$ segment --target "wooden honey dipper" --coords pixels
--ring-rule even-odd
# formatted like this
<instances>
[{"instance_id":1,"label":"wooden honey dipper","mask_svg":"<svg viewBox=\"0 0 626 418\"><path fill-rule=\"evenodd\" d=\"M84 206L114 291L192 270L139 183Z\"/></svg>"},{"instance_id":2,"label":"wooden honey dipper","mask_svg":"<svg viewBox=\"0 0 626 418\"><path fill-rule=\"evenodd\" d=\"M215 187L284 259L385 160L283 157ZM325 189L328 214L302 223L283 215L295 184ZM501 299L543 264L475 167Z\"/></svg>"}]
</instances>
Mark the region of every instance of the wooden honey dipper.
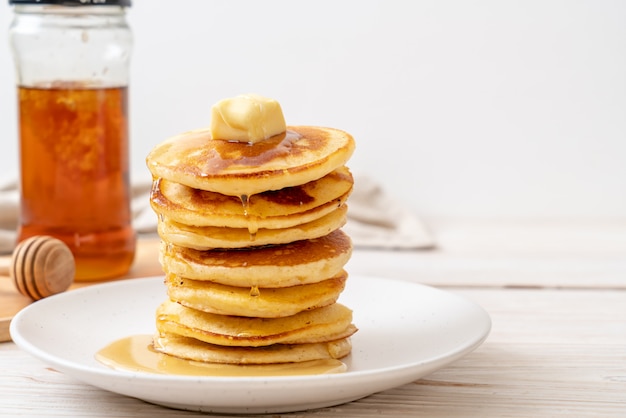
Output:
<instances>
[{"instance_id":1,"label":"wooden honey dipper","mask_svg":"<svg viewBox=\"0 0 626 418\"><path fill-rule=\"evenodd\" d=\"M12 278L17 289L20 293L33 299L38 300L67 290L74 280L75 270L75 260L68 246L60 240L49 236L35 236L24 240L18 244L13 252L10 262L0 266L0 274L8 275Z\"/></svg>"}]
</instances>

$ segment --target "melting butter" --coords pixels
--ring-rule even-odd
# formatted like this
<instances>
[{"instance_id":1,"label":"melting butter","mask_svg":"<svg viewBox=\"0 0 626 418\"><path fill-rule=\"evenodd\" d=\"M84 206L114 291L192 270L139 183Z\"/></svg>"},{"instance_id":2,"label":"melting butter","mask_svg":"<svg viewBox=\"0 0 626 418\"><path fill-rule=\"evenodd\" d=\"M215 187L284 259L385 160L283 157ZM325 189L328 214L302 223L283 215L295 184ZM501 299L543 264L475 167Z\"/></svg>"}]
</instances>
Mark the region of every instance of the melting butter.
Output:
<instances>
[{"instance_id":1,"label":"melting butter","mask_svg":"<svg viewBox=\"0 0 626 418\"><path fill-rule=\"evenodd\" d=\"M101 349L96 355L96 359L103 364L114 369L133 372L144 372L160 374L227 377L257 377L311 375L337 373L346 372L347 366L342 362L334 359L309 361L300 363L293 363L258 365L239 365L204 363L182 359L158 352L152 348L152 335L133 335L116 341Z\"/></svg>"},{"instance_id":2,"label":"melting butter","mask_svg":"<svg viewBox=\"0 0 626 418\"><path fill-rule=\"evenodd\" d=\"M253 143L262 141L286 131L286 125L283 113L280 105L276 100L253 94L247 94L221 100L212 106L211 111L210 132L213 139Z\"/></svg>"}]
</instances>

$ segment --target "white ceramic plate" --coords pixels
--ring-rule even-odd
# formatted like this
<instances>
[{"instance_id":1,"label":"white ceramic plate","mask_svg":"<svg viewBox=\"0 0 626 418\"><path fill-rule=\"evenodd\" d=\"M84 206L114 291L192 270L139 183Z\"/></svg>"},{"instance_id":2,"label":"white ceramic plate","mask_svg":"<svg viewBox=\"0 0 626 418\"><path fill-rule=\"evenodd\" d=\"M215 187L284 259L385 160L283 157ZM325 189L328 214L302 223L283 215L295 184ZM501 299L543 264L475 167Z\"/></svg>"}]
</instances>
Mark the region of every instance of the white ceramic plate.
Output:
<instances>
[{"instance_id":1,"label":"white ceramic plate","mask_svg":"<svg viewBox=\"0 0 626 418\"><path fill-rule=\"evenodd\" d=\"M354 322L360 330L353 337L353 350L347 361L348 371L340 374L303 376L253 377L209 377L177 376L117 371L102 365L93 358L96 352L115 340L135 334L150 334L154 332L155 308L167 297L162 277L128 280L92 286L53 296L34 303L17 314L10 325L11 336L19 347L66 374L100 388L168 407L216 413L278 413L325 407L343 403L414 381L460 358L480 345L489 333L491 324L488 314L479 306L454 294L417 284L389 279L358 276L351 276L340 301L354 310Z\"/></svg>"}]
</instances>

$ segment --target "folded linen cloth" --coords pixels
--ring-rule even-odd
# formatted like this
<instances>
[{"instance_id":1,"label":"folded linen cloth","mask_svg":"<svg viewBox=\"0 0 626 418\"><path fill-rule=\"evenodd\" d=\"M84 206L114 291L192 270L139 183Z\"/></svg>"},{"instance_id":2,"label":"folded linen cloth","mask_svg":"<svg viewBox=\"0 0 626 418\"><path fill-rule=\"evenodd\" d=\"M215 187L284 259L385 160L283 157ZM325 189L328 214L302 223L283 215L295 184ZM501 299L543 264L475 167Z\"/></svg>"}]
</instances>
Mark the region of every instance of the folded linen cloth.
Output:
<instances>
[{"instance_id":1,"label":"folded linen cloth","mask_svg":"<svg viewBox=\"0 0 626 418\"><path fill-rule=\"evenodd\" d=\"M427 249L434 246L434 241L431 235L419 218L399 200L391 196L377 183L367 176L355 174L355 185L352 193L348 201L348 220L343 229L352 239L355 247L364 247L384 249Z\"/></svg>"},{"instance_id":2,"label":"folded linen cloth","mask_svg":"<svg viewBox=\"0 0 626 418\"><path fill-rule=\"evenodd\" d=\"M376 183L366 176L355 176L355 187L349 199L348 221L343 229L352 239L355 247L387 249L425 249L434 246L433 239L418 217L397 200L391 197ZM19 214L19 198L17 181L13 180L0 181L0 253L8 253L12 251L15 244L17 223ZM149 180L133 181L131 206L133 215L133 226L139 235L146 234L156 234L157 218L149 203L149 196L151 185Z\"/></svg>"},{"instance_id":3,"label":"folded linen cloth","mask_svg":"<svg viewBox=\"0 0 626 418\"><path fill-rule=\"evenodd\" d=\"M4 179L0 181L0 253L6 253L11 252L15 244L17 220L19 215L19 203L18 184L16 180L8 179Z\"/></svg>"}]
</instances>

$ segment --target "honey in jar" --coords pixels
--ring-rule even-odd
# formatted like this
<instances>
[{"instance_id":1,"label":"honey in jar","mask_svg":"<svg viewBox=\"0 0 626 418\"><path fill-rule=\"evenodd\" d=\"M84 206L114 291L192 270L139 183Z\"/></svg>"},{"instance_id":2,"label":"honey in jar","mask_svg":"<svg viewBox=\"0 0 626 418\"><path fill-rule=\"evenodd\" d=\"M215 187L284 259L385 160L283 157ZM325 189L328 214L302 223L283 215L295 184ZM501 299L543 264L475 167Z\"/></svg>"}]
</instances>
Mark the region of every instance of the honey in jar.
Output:
<instances>
[{"instance_id":1,"label":"honey in jar","mask_svg":"<svg viewBox=\"0 0 626 418\"><path fill-rule=\"evenodd\" d=\"M132 263L135 246L135 239L131 221L128 160L127 88L91 88L73 83L59 83L48 86L36 87L19 87L19 105L21 172L21 214L19 241L34 235L50 235L65 241L76 257L76 280L100 279L124 274Z\"/></svg>"}]
</instances>

